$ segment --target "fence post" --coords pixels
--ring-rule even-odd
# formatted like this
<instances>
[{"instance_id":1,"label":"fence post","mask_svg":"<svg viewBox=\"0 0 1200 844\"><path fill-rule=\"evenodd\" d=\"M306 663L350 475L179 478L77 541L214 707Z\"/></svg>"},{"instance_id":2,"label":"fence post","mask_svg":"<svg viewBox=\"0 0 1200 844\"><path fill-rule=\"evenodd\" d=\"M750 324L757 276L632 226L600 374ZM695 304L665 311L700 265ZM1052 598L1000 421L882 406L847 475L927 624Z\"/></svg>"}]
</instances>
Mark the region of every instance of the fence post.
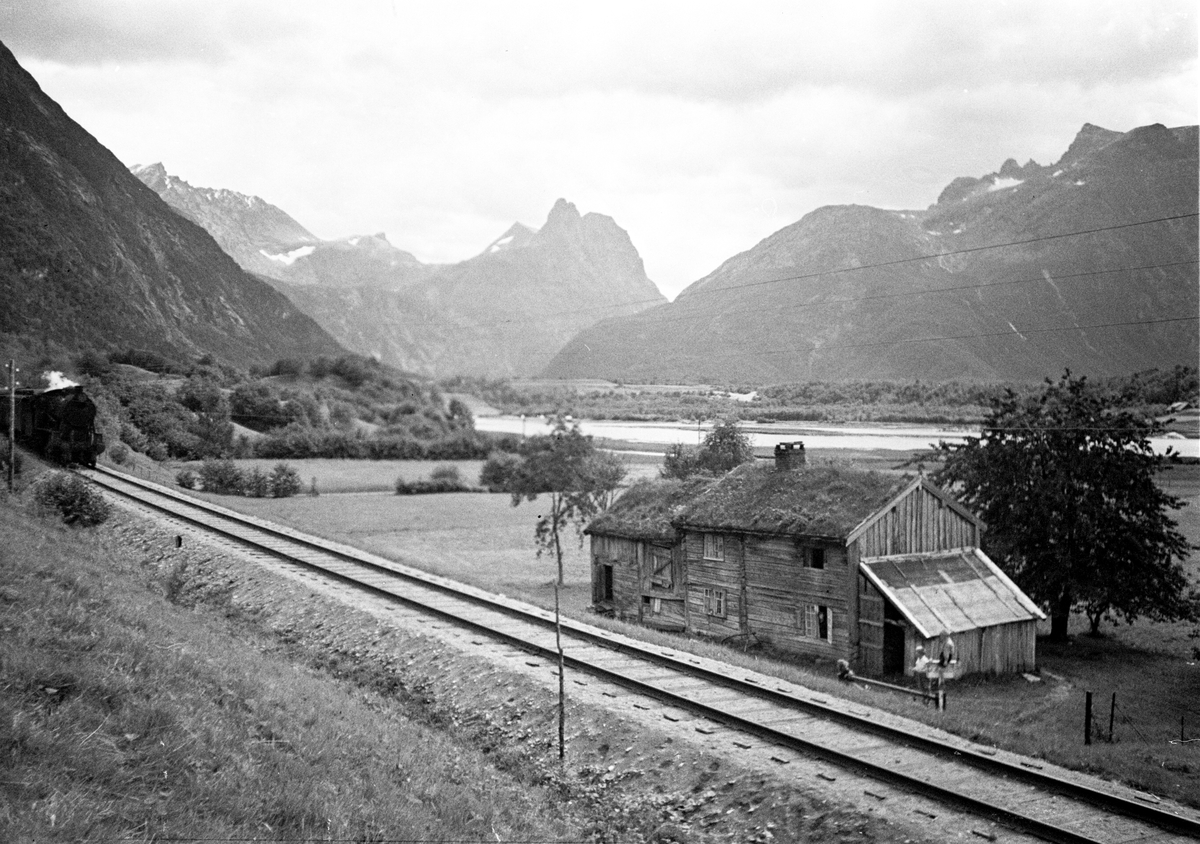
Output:
<instances>
[{"instance_id":1,"label":"fence post","mask_svg":"<svg viewBox=\"0 0 1200 844\"><path fill-rule=\"evenodd\" d=\"M1085 745L1092 745L1092 715L1093 693L1090 691L1086 691L1085 702Z\"/></svg>"},{"instance_id":2,"label":"fence post","mask_svg":"<svg viewBox=\"0 0 1200 844\"><path fill-rule=\"evenodd\" d=\"M1110 713L1110 717L1108 738L1108 742L1111 743L1114 741L1114 726L1116 702L1117 695L1115 691L1112 694Z\"/></svg>"}]
</instances>

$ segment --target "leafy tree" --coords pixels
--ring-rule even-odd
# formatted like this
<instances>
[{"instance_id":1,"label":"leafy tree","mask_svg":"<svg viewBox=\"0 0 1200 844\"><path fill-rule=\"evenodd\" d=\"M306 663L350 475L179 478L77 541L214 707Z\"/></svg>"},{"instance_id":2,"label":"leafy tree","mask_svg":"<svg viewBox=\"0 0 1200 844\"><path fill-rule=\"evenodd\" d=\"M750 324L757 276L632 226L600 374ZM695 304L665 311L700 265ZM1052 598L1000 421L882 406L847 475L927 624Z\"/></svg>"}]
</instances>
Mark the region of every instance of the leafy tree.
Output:
<instances>
[{"instance_id":1,"label":"leafy tree","mask_svg":"<svg viewBox=\"0 0 1200 844\"><path fill-rule=\"evenodd\" d=\"M717 474L723 474L743 463L753 460L753 451L749 439L738 427L736 418L730 417L717 424L705 437L699 451L698 460L700 468Z\"/></svg>"},{"instance_id":2,"label":"leafy tree","mask_svg":"<svg viewBox=\"0 0 1200 844\"><path fill-rule=\"evenodd\" d=\"M753 460L753 449L748 438L738 427L736 417L729 417L717 424L705 437L702 444L698 448L677 443L667 453L660 473L665 478L684 479L700 472L707 472L717 475L724 474L741 464Z\"/></svg>"},{"instance_id":3,"label":"leafy tree","mask_svg":"<svg viewBox=\"0 0 1200 844\"><path fill-rule=\"evenodd\" d=\"M549 494L551 504L538 519L535 531L538 556L553 551L557 564L557 584L563 584L563 555L561 532L569 525L574 525L581 545L584 525L607 504L612 493L624 475L624 469L614 456L596 451L590 438L582 434L577 423L569 424L559 415L550 434L531 437L523 442L520 451L521 460L506 473L503 490L511 493L513 507L525 500L533 501L543 494Z\"/></svg>"},{"instance_id":4,"label":"leafy tree","mask_svg":"<svg viewBox=\"0 0 1200 844\"><path fill-rule=\"evenodd\" d=\"M1156 486L1154 477L1166 458L1153 453L1148 437L1160 432L1161 426L1127 411L1111 411L1096 388L1068 372L1056 383L1048 379L1040 394L1020 396L1011 390L993 400L980 437L968 437L963 444L940 443L937 452L942 463L931 479L954 490L987 523L986 548L1026 592L1050 611L1053 641L1065 642L1070 612L1084 609L1096 634L1104 617L1132 621L1143 615L1160 620L1195 618L1196 600L1180 563L1191 549L1168 514L1186 503Z\"/></svg>"}]
</instances>

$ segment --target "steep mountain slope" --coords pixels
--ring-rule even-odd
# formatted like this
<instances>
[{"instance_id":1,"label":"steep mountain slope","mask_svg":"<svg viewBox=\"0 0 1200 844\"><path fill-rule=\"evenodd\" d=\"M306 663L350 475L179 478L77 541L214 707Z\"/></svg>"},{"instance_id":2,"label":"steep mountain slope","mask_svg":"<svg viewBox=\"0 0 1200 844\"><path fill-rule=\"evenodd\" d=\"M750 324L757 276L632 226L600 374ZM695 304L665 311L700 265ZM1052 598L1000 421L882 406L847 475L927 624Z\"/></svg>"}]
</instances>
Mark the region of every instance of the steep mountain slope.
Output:
<instances>
[{"instance_id":1,"label":"steep mountain slope","mask_svg":"<svg viewBox=\"0 0 1200 844\"><path fill-rule=\"evenodd\" d=\"M0 44L0 302L0 332L10 341L71 350L136 346L172 355L212 354L237 361L271 361L278 357L343 352L335 341L284 297L237 266L205 230L174 212L44 93L7 48Z\"/></svg>"},{"instance_id":2,"label":"steep mountain slope","mask_svg":"<svg viewBox=\"0 0 1200 844\"><path fill-rule=\"evenodd\" d=\"M545 369L545 376L657 381L774 382L810 379L946 379L1029 380L1060 373L1065 366L1084 374L1109 375L1197 361L1197 127L1148 126L1122 134L1086 124L1061 160L1050 167L1007 161L999 171L980 178L958 178L926 211L888 211L860 206L822 207L728 261L681 293L675 302L628 318L612 319L581 332Z\"/></svg>"},{"instance_id":3,"label":"steep mountain slope","mask_svg":"<svg viewBox=\"0 0 1200 844\"><path fill-rule=\"evenodd\" d=\"M391 245L384 234L351 237L329 241L319 239L284 211L260 198L227 189L195 187L179 177L169 174L162 163L131 166L131 172L181 214L206 229L228 254L248 272L296 284L322 284L332 286L402 286L413 278L426 274L430 270L411 254Z\"/></svg>"}]
</instances>

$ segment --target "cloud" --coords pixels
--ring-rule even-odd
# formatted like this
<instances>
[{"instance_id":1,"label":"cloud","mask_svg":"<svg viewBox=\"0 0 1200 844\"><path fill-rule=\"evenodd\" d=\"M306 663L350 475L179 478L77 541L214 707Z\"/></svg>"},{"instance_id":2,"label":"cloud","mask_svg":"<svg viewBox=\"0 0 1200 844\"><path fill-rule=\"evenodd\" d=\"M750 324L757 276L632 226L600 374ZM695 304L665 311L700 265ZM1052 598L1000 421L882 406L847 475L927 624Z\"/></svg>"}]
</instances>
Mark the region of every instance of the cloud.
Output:
<instances>
[{"instance_id":1,"label":"cloud","mask_svg":"<svg viewBox=\"0 0 1200 844\"><path fill-rule=\"evenodd\" d=\"M819 205L856 202L886 207L924 207L956 176L994 172L1006 158L1055 161L1085 121L1122 131L1152 122L1196 123L1196 9L1182 0L967 3L943 1L773 3L556 3L262 2L155 0L0 4L0 34L52 97L127 163L158 161L197 186L227 187L274 202L321 237L387 231L390 241L428 261L452 261L475 255L515 220L538 226L558 196L612 217L631 234L652 278L671 293Z\"/></svg>"},{"instance_id":2,"label":"cloud","mask_svg":"<svg viewBox=\"0 0 1200 844\"><path fill-rule=\"evenodd\" d=\"M173 0L39 0L12 4L0 11L4 40L11 49L29 57L71 65L87 66L106 63L187 62L216 65L231 61L234 45L279 39L298 32L297 20L287 14L284 6L271 6L224 0L196 3Z\"/></svg>"}]
</instances>

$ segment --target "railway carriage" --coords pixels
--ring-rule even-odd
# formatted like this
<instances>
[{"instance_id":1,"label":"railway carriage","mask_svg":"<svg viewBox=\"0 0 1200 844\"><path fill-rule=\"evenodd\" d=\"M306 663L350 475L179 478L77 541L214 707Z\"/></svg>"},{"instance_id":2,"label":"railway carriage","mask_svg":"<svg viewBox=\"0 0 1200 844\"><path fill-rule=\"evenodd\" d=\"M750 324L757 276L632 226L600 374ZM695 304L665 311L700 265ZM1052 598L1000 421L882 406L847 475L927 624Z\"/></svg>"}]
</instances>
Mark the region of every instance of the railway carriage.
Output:
<instances>
[{"instance_id":1,"label":"railway carriage","mask_svg":"<svg viewBox=\"0 0 1200 844\"><path fill-rule=\"evenodd\" d=\"M677 482L633 487L590 527L595 606L598 611L652 625L722 640L762 640L782 650L810 657L847 660L860 675L912 673L918 645L935 658L953 642L958 673L1030 671L1036 667L1035 634L1042 612L979 548L982 523L951 496L923 478L905 479L851 468L806 465L802 443L777 446L775 465L745 465L719 479L685 489ZM659 590L653 577L667 559L671 561L670 589Z\"/></svg>"}]
</instances>

